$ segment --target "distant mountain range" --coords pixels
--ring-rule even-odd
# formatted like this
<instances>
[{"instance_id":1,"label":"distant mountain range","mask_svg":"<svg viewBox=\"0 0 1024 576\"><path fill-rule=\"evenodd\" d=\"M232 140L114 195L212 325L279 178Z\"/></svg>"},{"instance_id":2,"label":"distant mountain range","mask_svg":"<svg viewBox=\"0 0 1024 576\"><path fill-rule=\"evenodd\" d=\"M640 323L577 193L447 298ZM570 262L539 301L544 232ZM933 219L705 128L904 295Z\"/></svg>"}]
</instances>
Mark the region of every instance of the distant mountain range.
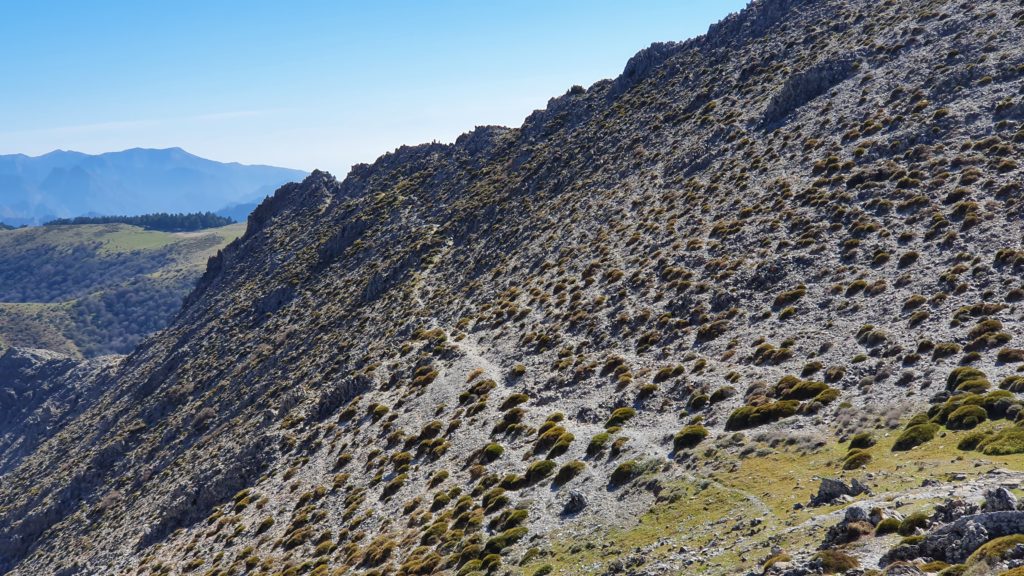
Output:
<instances>
[{"instance_id":1,"label":"distant mountain range","mask_svg":"<svg viewBox=\"0 0 1024 576\"><path fill-rule=\"evenodd\" d=\"M159 149L134 149L95 155L59 150L35 158L20 154L0 156L0 222L14 225L39 224L54 218L87 215L133 215L162 212L225 211L237 216L242 208L252 206L282 184L302 179L306 172L271 166L216 162L193 155L179 148Z\"/></svg>"}]
</instances>

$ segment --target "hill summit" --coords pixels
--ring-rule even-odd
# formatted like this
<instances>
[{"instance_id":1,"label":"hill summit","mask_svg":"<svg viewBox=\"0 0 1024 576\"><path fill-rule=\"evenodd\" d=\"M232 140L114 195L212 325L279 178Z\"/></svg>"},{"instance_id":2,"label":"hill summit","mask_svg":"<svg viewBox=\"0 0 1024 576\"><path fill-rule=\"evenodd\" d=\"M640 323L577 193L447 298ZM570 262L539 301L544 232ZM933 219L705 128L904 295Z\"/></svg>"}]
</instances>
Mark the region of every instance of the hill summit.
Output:
<instances>
[{"instance_id":1,"label":"hill summit","mask_svg":"<svg viewBox=\"0 0 1024 576\"><path fill-rule=\"evenodd\" d=\"M0 570L15 574L455 574L643 574L996 573L1017 568L1024 517L1014 491L1024 479L1022 346L1021 151L1024 144L1024 7L1008 0L758 0L690 42L653 45L630 59L619 78L569 90L515 128L479 127L450 144L407 146L353 169L342 182L322 171L281 188L251 214L245 234L214 257L173 323L112 366L98 359L72 368L64 360L14 350L1 365L17 371L17 389L1 399L14 408L0 425ZM31 388L32 374L70 384Z\"/></svg>"}]
</instances>

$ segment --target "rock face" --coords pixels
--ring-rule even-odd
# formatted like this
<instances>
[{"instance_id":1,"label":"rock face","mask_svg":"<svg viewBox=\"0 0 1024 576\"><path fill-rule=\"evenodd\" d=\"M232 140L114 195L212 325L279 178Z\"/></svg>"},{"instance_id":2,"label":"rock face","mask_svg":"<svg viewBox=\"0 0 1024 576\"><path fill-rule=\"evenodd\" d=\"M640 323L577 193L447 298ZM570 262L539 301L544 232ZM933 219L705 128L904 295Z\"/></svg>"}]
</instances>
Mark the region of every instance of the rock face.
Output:
<instances>
[{"instance_id":1,"label":"rock face","mask_svg":"<svg viewBox=\"0 0 1024 576\"><path fill-rule=\"evenodd\" d=\"M31 453L53 433L96 400L109 375L120 359L113 357L102 358L85 362L79 362L68 356L44 350L9 348L0 355L0 475L12 470L22 458Z\"/></svg>"},{"instance_id":2,"label":"rock face","mask_svg":"<svg viewBox=\"0 0 1024 576\"><path fill-rule=\"evenodd\" d=\"M323 171L283 187L251 214L246 233L214 258L172 325L105 369L40 358L57 375L53 389L20 383L11 404L33 438L8 441L0 485L0 571L15 574L403 574L535 573L579 565L584 572L743 574L777 541L818 543L835 521L830 508L792 511L824 476L816 501L935 495L960 481L921 487L921 475L977 474L984 458L1012 465L1018 432L1004 416L1020 411L1021 271L1024 261L1016 236L1022 212L1024 58L1020 6L996 1L763 0L724 21L696 40L653 47L633 60L621 78L567 91L517 128L480 127L452 143L402 147L338 180ZM1018 511L969 515L926 543L963 552L1016 524ZM856 449L836 440L862 428L879 428ZM955 418L936 400L972 400ZM837 480L847 466L872 486ZM786 550L802 566L820 551ZM999 428L1000 443L980 448L990 437L970 435Z\"/></svg>"}]
</instances>

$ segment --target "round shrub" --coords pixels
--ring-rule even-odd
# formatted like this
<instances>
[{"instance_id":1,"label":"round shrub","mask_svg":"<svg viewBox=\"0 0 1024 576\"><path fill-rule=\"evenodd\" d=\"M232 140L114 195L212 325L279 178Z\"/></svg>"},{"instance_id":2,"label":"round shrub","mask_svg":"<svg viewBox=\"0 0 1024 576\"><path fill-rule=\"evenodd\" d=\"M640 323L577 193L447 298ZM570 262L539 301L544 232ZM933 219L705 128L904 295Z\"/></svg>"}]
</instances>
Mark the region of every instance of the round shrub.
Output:
<instances>
[{"instance_id":1,"label":"round shrub","mask_svg":"<svg viewBox=\"0 0 1024 576\"><path fill-rule=\"evenodd\" d=\"M606 432L601 432L593 436L588 444L586 452L588 456L595 457L603 451L610 438L610 434Z\"/></svg>"},{"instance_id":2,"label":"round shrub","mask_svg":"<svg viewBox=\"0 0 1024 576\"><path fill-rule=\"evenodd\" d=\"M1000 382L1000 388L1015 393L1024 392L1024 376L1018 375L1013 375L1005 378Z\"/></svg>"},{"instance_id":3,"label":"round shrub","mask_svg":"<svg viewBox=\"0 0 1024 576\"><path fill-rule=\"evenodd\" d=\"M875 529L875 534L879 536L894 533L898 531L901 522L898 519L890 517L884 519L879 522Z\"/></svg>"},{"instance_id":4,"label":"round shrub","mask_svg":"<svg viewBox=\"0 0 1024 576\"><path fill-rule=\"evenodd\" d=\"M902 536L912 536L918 528L924 529L928 527L929 523L929 515L923 511L918 511L909 515L902 520L899 525L897 531Z\"/></svg>"},{"instance_id":5,"label":"round shrub","mask_svg":"<svg viewBox=\"0 0 1024 576\"><path fill-rule=\"evenodd\" d=\"M673 438L673 446L675 450L688 449L696 446L707 437L709 433L707 429L701 425L696 424L687 426L677 433Z\"/></svg>"},{"instance_id":6,"label":"round shrub","mask_svg":"<svg viewBox=\"0 0 1024 576\"><path fill-rule=\"evenodd\" d=\"M780 400L757 406L748 405L738 408L731 414L726 423L726 430L741 430L767 424L796 414L800 404L797 400Z\"/></svg>"},{"instance_id":7,"label":"round shrub","mask_svg":"<svg viewBox=\"0 0 1024 576\"><path fill-rule=\"evenodd\" d=\"M628 407L622 407L613 411L609 419L606 423L605 428L609 428L622 425L627 421L635 417L636 413L635 409Z\"/></svg>"},{"instance_id":8,"label":"round shrub","mask_svg":"<svg viewBox=\"0 0 1024 576\"><path fill-rule=\"evenodd\" d=\"M987 414L983 407L972 405L965 405L959 407L950 414L946 422L947 429L956 430L968 430L974 428L987 419Z\"/></svg>"},{"instance_id":9,"label":"round shrub","mask_svg":"<svg viewBox=\"0 0 1024 576\"><path fill-rule=\"evenodd\" d=\"M988 386L987 376L982 371L972 367L966 366L960 366L951 371L947 378L947 390L958 390L963 385L968 382L975 381L984 381L986 389Z\"/></svg>"},{"instance_id":10,"label":"round shrub","mask_svg":"<svg viewBox=\"0 0 1024 576\"><path fill-rule=\"evenodd\" d=\"M555 477L553 483L559 486L566 484L573 479L587 467L584 462L577 460L572 460L561 467Z\"/></svg>"},{"instance_id":11,"label":"round shrub","mask_svg":"<svg viewBox=\"0 0 1024 576\"><path fill-rule=\"evenodd\" d=\"M611 474L610 480L613 485L621 485L635 478L640 475L640 464L635 460L630 460L620 464Z\"/></svg>"},{"instance_id":12,"label":"round shrub","mask_svg":"<svg viewBox=\"0 0 1024 576\"><path fill-rule=\"evenodd\" d=\"M1015 425L1007 427L984 439L978 444L977 449L986 455L1007 455L1024 453L1024 428Z\"/></svg>"},{"instance_id":13,"label":"round shrub","mask_svg":"<svg viewBox=\"0 0 1024 576\"><path fill-rule=\"evenodd\" d=\"M912 426L904 430L895 442L892 448L893 451L905 451L932 440L939 428L939 425L929 423Z\"/></svg>"},{"instance_id":14,"label":"round shrub","mask_svg":"<svg viewBox=\"0 0 1024 576\"><path fill-rule=\"evenodd\" d=\"M834 549L828 549L817 553L814 558L822 565L822 571L826 574L840 574L858 567L860 562L854 557L843 551Z\"/></svg>"},{"instance_id":15,"label":"round shrub","mask_svg":"<svg viewBox=\"0 0 1024 576\"><path fill-rule=\"evenodd\" d=\"M498 459L504 453L504 448L500 444L491 442L485 446L481 453L481 461L484 463L490 463Z\"/></svg>"},{"instance_id":16,"label":"round shrub","mask_svg":"<svg viewBox=\"0 0 1024 576\"><path fill-rule=\"evenodd\" d=\"M555 462L551 460L543 460L541 461L533 462L528 467L524 479L527 485L532 485L546 478L552 474L556 466Z\"/></svg>"},{"instance_id":17,"label":"round shrub","mask_svg":"<svg viewBox=\"0 0 1024 576\"><path fill-rule=\"evenodd\" d=\"M958 443L957 448L964 451L971 451L977 449L977 448L981 442L991 435L991 431L975 431L962 438Z\"/></svg>"},{"instance_id":18,"label":"round shrub","mask_svg":"<svg viewBox=\"0 0 1024 576\"><path fill-rule=\"evenodd\" d=\"M853 470L858 469L868 464L872 459L871 455L862 449L855 448L849 451L845 457L843 463L843 470Z\"/></svg>"},{"instance_id":19,"label":"round shrub","mask_svg":"<svg viewBox=\"0 0 1024 576\"><path fill-rule=\"evenodd\" d=\"M573 434L566 432L557 437L559 438L551 448L547 456L550 459L564 454L568 449L575 438Z\"/></svg>"},{"instance_id":20,"label":"round shrub","mask_svg":"<svg viewBox=\"0 0 1024 576\"><path fill-rule=\"evenodd\" d=\"M870 432L861 432L856 434L851 438L849 448L852 449L858 448L865 449L875 445L876 440Z\"/></svg>"}]
</instances>

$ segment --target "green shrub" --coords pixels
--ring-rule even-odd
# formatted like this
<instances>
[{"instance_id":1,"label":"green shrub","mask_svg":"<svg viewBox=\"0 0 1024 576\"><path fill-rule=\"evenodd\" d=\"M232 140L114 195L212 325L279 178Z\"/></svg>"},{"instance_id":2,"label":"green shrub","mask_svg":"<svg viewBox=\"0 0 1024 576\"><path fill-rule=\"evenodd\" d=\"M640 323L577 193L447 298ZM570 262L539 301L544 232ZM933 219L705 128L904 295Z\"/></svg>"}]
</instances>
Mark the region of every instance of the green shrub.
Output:
<instances>
[{"instance_id":1,"label":"green shrub","mask_svg":"<svg viewBox=\"0 0 1024 576\"><path fill-rule=\"evenodd\" d=\"M504 448L500 444L491 442L485 446L481 453L481 461L484 463L490 463L498 459L504 452Z\"/></svg>"},{"instance_id":2,"label":"green shrub","mask_svg":"<svg viewBox=\"0 0 1024 576\"><path fill-rule=\"evenodd\" d=\"M636 413L635 409L628 407L624 407L614 410L605 425L606 429L616 426L620 426L634 417L635 417Z\"/></svg>"},{"instance_id":3,"label":"green shrub","mask_svg":"<svg viewBox=\"0 0 1024 576\"><path fill-rule=\"evenodd\" d=\"M610 438L610 434L606 432L601 432L593 436L588 444L586 452L589 457L594 457L600 454L604 449Z\"/></svg>"},{"instance_id":4,"label":"green shrub","mask_svg":"<svg viewBox=\"0 0 1024 576\"><path fill-rule=\"evenodd\" d=\"M737 392L735 388L731 386L724 386L717 389L710 395L709 400L712 405L725 400L735 395Z\"/></svg>"},{"instance_id":5,"label":"green shrub","mask_svg":"<svg viewBox=\"0 0 1024 576\"><path fill-rule=\"evenodd\" d=\"M508 503L508 498L506 495L506 490L500 487L495 487L486 492L481 499L481 505L486 510L495 510L502 507Z\"/></svg>"},{"instance_id":6,"label":"green shrub","mask_svg":"<svg viewBox=\"0 0 1024 576\"><path fill-rule=\"evenodd\" d=\"M829 388L824 382L802 380L794 376L788 375L782 378L775 387L775 394L780 398L784 400L807 400L812 398Z\"/></svg>"},{"instance_id":7,"label":"green shrub","mask_svg":"<svg viewBox=\"0 0 1024 576\"><path fill-rule=\"evenodd\" d=\"M770 423L796 414L800 404L797 400L781 400L757 406L743 406L733 411L726 423L726 430L742 430Z\"/></svg>"},{"instance_id":8,"label":"green shrub","mask_svg":"<svg viewBox=\"0 0 1024 576\"><path fill-rule=\"evenodd\" d=\"M1024 543L1024 534L1014 534L1006 536L1000 537L990 540L974 551L965 563L969 566L976 564L983 564L994 565L1004 559L1007 553L1017 546Z\"/></svg>"},{"instance_id":9,"label":"green shrub","mask_svg":"<svg viewBox=\"0 0 1024 576\"><path fill-rule=\"evenodd\" d=\"M1024 428L1014 425L1005 428L991 435L980 442L976 448L986 455L1007 455L1024 453Z\"/></svg>"},{"instance_id":10,"label":"green shrub","mask_svg":"<svg viewBox=\"0 0 1024 576\"><path fill-rule=\"evenodd\" d=\"M981 442L992 433L989 431L975 431L963 437L958 443L957 448L964 451L972 451L976 449Z\"/></svg>"},{"instance_id":11,"label":"green shrub","mask_svg":"<svg viewBox=\"0 0 1024 576\"><path fill-rule=\"evenodd\" d=\"M545 564L540 566L537 570L533 572L533 576L548 576L553 572L554 568L551 564Z\"/></svg>"},{"instance_id":12,"label":"green shrub","mask_svg":"<svg viewBox=\"0 0 1024 576\"><path fill-rule=\"evenodd\" d=\"M843 465L843 470L853 470L861 468L870 462L872 458L871 455L862 449L855 448L855 449L850 450L844 458Z\"/></svg>"},{"instance_id":13,"label":"green shrub","mask_svg":"<svg viewBox=\"0 0 1024 576\"><path fill-rule=\"evenodd\" d=\"M556 463L552 460L542 460L531 463L527 468L524 478L525 485L532 485L550 476L556 467Z\"/></svg>"},{"instance_id":14,"label":"green shrub","mask_svg":"<svg viewBox=\"0 0 1024 576\"><path fill-rule=\"evenodd\" d=\"M997 361L1001 363L1019 363L1024 362L1024 349L1001 348L997 353Z\"/></svg>"},{"instance_id":15,"label":"green shrub","mask_svg":"<svg viewBox=\"0 0 1024 576\"><path fill-rule=\"evenodd\" d=\"M806 293L806 288L804 285L800 285L791 290L785 291L777 295L773 304L773 308L778 309L794 303L803 297Z\"/></svg>"},{"instance_id":16,"label":"green shrub","mask_svg":"<svg viewBox=\"0 0 1024 576\"><path fill-rule=\"evenodd\" d=\"M1019 393L1024 392L1024 376L1016 375L1005 377L1000 383L1000 388L1015 393Z\"/></svg>"},{"instance_id":17,"label":"green shrub","mask_svg":"<svg viewBox=\"0 0 1024 576\"><path fill-rule=\"evenodd\" d=\"M856 434L851 438L849 448L851 449L858 448L865 449L875 445L876 440L870 432L861 432Z\"/></svg>"},{"instance_id":18,"label":"green shrub","mask_svg":"<svg viewBox=\"0 0 1024 576\"><path fill-rule=\"evenodd\" d=\"M514 544L524 537L528 532L527 528L523 527L516 527L504 531L488 540L485 545L484 549L486 553L493 554L500 554L506 548Z\"/></svg>"},{"instance_id":19,"label":"green shrub","mask_svg":"<svg viewBox=\"0 0 1024 576\"><path fill-rule=\"evenodd\" d=\"M383 487L381 498L386 500L399 491L409 477L405 474L400 474Z\"/></svg>"},{"instance_id":20,"label":"green shrub","mask_svg":"<svg viewBox=\"0 0 1024 576\"><path fill-rule=\"evenodd\" d=\"M701 425L697 424L687 426L678 432L673 439L673 446L675 450L688 449L692 448L696 446L707 437L709 433L707 429Z\"/></svg>"},{"instance_id":21,"label":"green shrub","mask_svg":"<svg viewBox=\"0 0 1024 576\"><path fill-rule=\"evenodd\" d=\"M946 422L946 427L952 430L968 430L974 428L987 419L987 413L982 407L974 405L965 405L959 407L950 414Z\"/></svg>"},{"instance_id":22,"label":"green shrub","mask_svg":"<svg viewBox=\"0 0 1024 576\"><path fill-rule=\"evenodd\" d=\"M900 520L890 517L880 521L875 528L875 534L879 536L898 532L900 524Z\"/></svg>"},{"instance_id":23,"label":"green shrub","mask_svg":"<svg viewBox=\"0 0 1024 576\"><path fill-rule=\"evenodd\" d=\"M560 486L569 482L585 469L586 465L582 461L576 460L572 460L561 467L555 476L554 480L554 484Z\"/></svg>"},{"instance_id":24,"label":"green shrub","mask_svg":"<svg viewBox=\"0 0 1024 576\"><path fill-rule=\"evenodd\" d=\"M573 434L566 432L559 436L557 440L548 453L547 458L551 459L564 454L568 449L575 438Z\"/></svg>"},{"instance_id":25,"label":"green shrub","mask_svg":"<svg viewBox=\"0 0 1024 576\"><path fill-rule=\"evenodd\" d=\"M529 396L523 393L516 393L509 396L502 404L499 409L504 411L512 408L528 401L529 400Z\"/></svg>"},{"instance_id":26,"label":"green shrub","mask_svg":"<svg viewBox=\"0 0 1024 576\"><path fill-rule=\"evenodd\" d=\"M912 536L918 528L925 529L929 524L929 514L924 511L917 511L905 517L900 523L897 530L898 534L902 536Z\"/></svg>"},{"instance_id":27,"label":"green shrub","mask_svg":"<svg viewBox=\"0 0 1024 576\"><path fill-rule=\"evenodd\" d=\"M859 561L854 557L840 550L832 549L819 551L814 558L820 562L824 573L829 574L843 573L859 566Z\"/></svg>"},{"instance_id":28,"label":"green shrub","mask_svg":"<svg viewBox=\"0 0 1024 576\"><path fill-rule=\"evenodd\" d=\"M611 474L610 480L613 485L621 485L632 480L640 475L640 463L635 460L630 460L620 464Z\"/></svg>"},{"instance_id":29,"label":"green shrub","mask_svg":"<svg viewBox=\"0 0 1024 576\"><path fill-rule=\"evenodd\" d=\"M813 401L822 404L828 404L835 401L840 396L840 391L835 388L828 387L813 398Z\"/></svg>"},{"instance_id":30,"label":"green shrub","mask_svg":"<svg viewBox=\"0 0 1024 576\"><path fill-rule=\"evenodd\" d=\"M897 439L892 448L893 451L905 451L929 441L933 439L940 426L935 424L929 423L927 424L919 424L905 429Z\"/></svg>"},{"instance_id":31,"label":"green shrub","mask_svg":"<svg viewBox=\"0 0 1024 576\"><path fill-rule=\"evenodd\" d=\"M964 366L960 366L951 371L947 378L946 389L951 391L959 389L962 384L972 381L985 381L987 384L987 377L982 371L972 367Z\"/></svg>"}]
</instances>

